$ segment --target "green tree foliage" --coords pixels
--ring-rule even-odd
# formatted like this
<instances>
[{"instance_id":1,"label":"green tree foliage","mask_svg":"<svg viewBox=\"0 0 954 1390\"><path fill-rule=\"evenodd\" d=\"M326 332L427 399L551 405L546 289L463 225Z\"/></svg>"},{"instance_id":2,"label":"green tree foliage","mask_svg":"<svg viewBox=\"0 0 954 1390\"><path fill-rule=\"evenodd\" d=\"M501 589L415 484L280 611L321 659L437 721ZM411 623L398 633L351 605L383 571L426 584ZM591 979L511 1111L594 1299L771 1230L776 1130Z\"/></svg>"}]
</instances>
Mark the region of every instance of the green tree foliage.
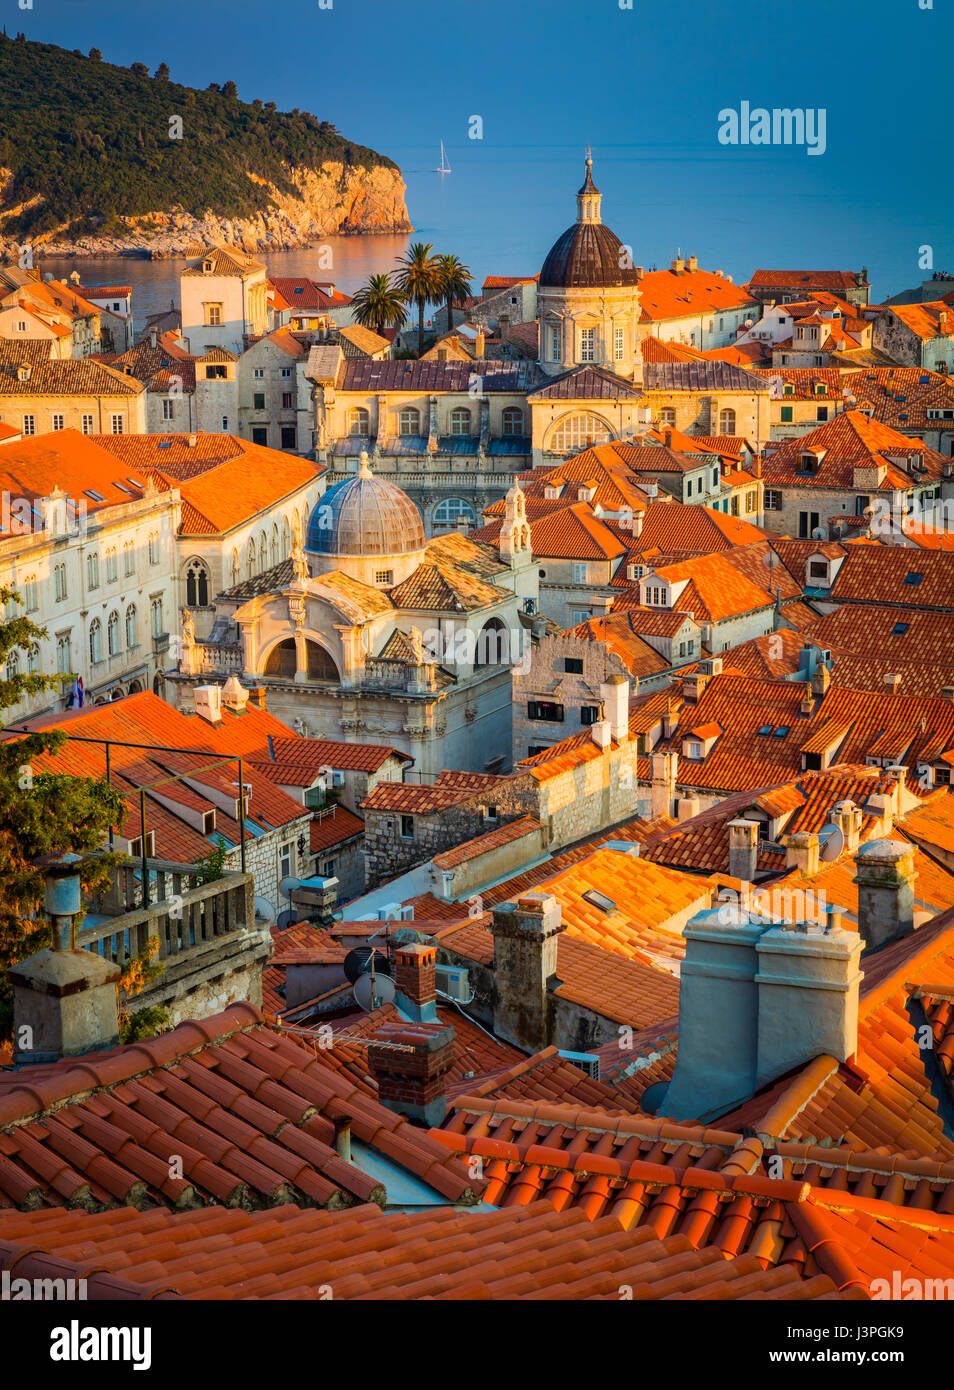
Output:
<instances>
[{"instance_id":1,"label":"green tree foliage","mask_svg":"<svg viewBox=\"0 0 954 1390\"><path fill-rule=\"evenodd\" d=\"M452 309L453 303L465 300L471 293L472 271L454 254L444 254L437 258L440 283L440 295L446 307L447 323L447 331L452 333L454 325Z\"/></svg>"},{"instance_id":2,"label":"green tree foliage","mask_svg":"<svg viewBox=\"0 0 954 1390\"><path fill-rule=\"evenodd\" d=\"M156 1035L169 1023L171 1016L169 1010L161 1006L154 1006L135 1011L130 1009L130 1002L163 973L164 965L154 960L159 948L159 937L150 937L144 949L137 955L124 963L117 987L117 996L120 1042L125 1043Z\"/></svg>"},{"instance_id":3,"label":"green tree foliage","mask_svg":"<svg viewBox=\"0 0 954 1390\"><path fill-rule=\"evenodd\" d=\"M161 62L158 66L154 75L155 79L161 81L169 81L170 77L170 70L168 66L165 62Z\"/></svg>"},{"instance_id":4,"label":"green tree foliage","mask_svg":"<svg viewBox=\"0 0 954 1390\"><path fill-rule=\"evenodd\" d=\"M228 846L223 836L219 834L216 838L215 844L208 855L198 861L198 869L197 884L202 885L216 881L224 876L225 868L225 862Z\"/></svg>"},{"instance_id":5,"label":"green tree foliage","mask_svg":"<svg viewBox=\"0 0 954 1390\"><path fill-rule=\"evenodd\" d=\"M425 307L428 302L436 302L441 292L441 276L438 256L433 255L433 245L420 242L410 244L404 257L398 262L397 275L397 286L406 300L416 302L418 309L418 356L422 355L424 348L424 319Z\"/></svg>"},{"instance_id":6,"label":"green tree foliage","mask_svg":"<svg viewBox=\"0 0 954 1390\"><path fill-rule=\"evenodd\" d=\"M50 944L50 931L43 914L44 880L31 861L37 857L64 849L80 853L98 850L105 843L110 825L120 828L126 807L121 795L101 780L44 772L34 766L43 754L59 750L66 739L60 731L43 731L0 743L0 1038L9 1037L12 1020L12 998L5 969ZM30 650L47 632L16 612L22 601L14 590L0 586L0 602L8 616L0 622L0 712L8 710L27 696L60 687L63 678L36 674L21 674ZM103 855L83 866L82 879L87 893L104 890L119 856Z\"/></svg>"},{"instance_id":7,"label":"green tree foliage","mask_svg":"<svg viewBox=\"0 0 954 1390\"><path fill-rule=\"evenodd\" d=\"M390 160L342 138L333 125L306 112L280 113L271 101L263 107L238 101L231 81L201 92L167 80L145 81L136 71L103 62L97 49L84 59L54 45L15 41L0 34L0 164L14 171L4 196L7 205L40 200L3 225L6 237L35 235L69 224L75 236L98 229L110 211L121 217L177 208L195 216L250 217L271 208L270 192L249 175L267 180L282 193L294 193L289 171L298 168L319 169L326 160L363 168L396 167ZM183 116L183 139L169 139L169 116Z\"/></svg>"},{"instance_id":8,"label":"green tree foliage","mask_svg":"<svg viewBox=\"0 0 954 1390\"><path fill-rule=\"evenodd\" d=\"M366 283L355 292L352 301L352 311L356 322L381 334L385 328L401 328L407 317L405 297L392 282L389 274L372 274Z\"/></svg>"}]
</instances>

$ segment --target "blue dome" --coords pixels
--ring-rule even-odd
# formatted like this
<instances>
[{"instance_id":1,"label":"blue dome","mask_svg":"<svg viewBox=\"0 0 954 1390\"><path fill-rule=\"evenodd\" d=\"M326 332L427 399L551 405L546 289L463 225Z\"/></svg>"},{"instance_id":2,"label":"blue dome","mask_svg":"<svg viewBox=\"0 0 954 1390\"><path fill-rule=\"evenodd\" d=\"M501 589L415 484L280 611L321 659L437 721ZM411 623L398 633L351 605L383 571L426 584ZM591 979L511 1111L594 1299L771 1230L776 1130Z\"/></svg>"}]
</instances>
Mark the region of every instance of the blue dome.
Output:
<instances>
[{"instance_id":1,"label":"blue dome","mask_svg":"<svg viewBox=\"0 0 954 1390\"><path fill-rule=\"evenodd\" d=\"M373 474L363 457L359 472L332 487L317 502L308 521L305 543L306 550L320 555L369 557L405 555L423 550L426 543L421 515L412 500L398 487Z\"/></svg>"}]
</instances>

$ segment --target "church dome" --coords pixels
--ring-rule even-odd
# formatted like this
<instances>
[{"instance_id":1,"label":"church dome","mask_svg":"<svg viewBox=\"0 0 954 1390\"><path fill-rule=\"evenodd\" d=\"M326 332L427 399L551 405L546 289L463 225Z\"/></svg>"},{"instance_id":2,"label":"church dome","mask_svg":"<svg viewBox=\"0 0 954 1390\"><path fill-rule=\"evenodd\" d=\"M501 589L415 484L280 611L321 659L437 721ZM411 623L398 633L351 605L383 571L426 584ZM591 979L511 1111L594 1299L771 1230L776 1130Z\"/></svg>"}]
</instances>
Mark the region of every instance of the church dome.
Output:
<instances>
[{"instance_id":1,"label":"church dome","mask_svg":"<svg viewBox=\"0 0 954 1390\"><path fill-rule=\"evenodd\" d=\"M539 286L562 289L583 288L612 288L638 285L637 269L630 266L631 257L620 240L601 220L600 211L601 196L592 178L592 158L587 155L585 180L577 195L578 207L578 220L560 236L547 255L540 275Z\"/></svg>"},{"instance_id":2,"label":"church dome","mask_svg":"<svg viewBox=\"0 0 954 1390\"><path fill-rule=\"evenodd\" d=\"M408 495L393 484L372 474L366 455L362 454L358 474L331 487L316 503L308 522L305 548L315 554L328 556L367 557L402 556L423 551L426 542L421 514Z\"/></svg>"}]
</instances>

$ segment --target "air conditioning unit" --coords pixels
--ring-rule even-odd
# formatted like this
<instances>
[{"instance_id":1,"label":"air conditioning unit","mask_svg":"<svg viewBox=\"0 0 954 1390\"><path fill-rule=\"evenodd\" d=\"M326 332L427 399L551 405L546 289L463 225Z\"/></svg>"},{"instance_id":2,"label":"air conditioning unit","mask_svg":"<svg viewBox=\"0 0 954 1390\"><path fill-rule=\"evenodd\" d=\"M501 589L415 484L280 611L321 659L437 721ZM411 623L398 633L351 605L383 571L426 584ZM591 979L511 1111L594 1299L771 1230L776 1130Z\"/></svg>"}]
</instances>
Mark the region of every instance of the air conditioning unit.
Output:
<instances>
[{"instance_id":1,"label":"air conditioning unit","mask_svg":"<svg viewBox=\"0 0 954 1390\"><path fill-rule=\"evenodd\" d=\"M569 1061L587 1074L592 1080L600 1081L600 1060L599 1055L565 1050L560 1050L558 1055Z\"/></svg>"},{"instance_id":2,"label":"air conditioning unit","mask_svg":"<svg viewBox=\"0 0 954 1390\"><path fill-rule=\"evenodd\" d=\"M437 965L435 976L436 988L438 992L457 1002L465 1003L470 1001L471 997L469 982L468 970L464 968L442 965Z\"/></svg>"}]
</instances>

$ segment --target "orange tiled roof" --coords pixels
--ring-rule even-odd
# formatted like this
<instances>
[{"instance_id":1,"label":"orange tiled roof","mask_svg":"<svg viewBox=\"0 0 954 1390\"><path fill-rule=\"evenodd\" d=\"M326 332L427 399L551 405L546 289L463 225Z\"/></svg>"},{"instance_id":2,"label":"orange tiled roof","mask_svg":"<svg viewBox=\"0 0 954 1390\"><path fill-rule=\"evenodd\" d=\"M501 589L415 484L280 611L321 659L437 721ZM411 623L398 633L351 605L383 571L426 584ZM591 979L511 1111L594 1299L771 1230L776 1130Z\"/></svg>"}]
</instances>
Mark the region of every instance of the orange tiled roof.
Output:
<instances>
[{"instance_id":1,"label":"orange tiled roof","mask_svg":"<svg viewBox=\"0 0 954 1390\"><path fill-rule=\"evenodd\" d=\"M808 433L783 441L763 455L763 475L766 483L782 483L791 486L854 488L854 467L885 468L883 481L869 490L907 488L911 486L910 460L917 455L924 461L924 479L941 478L945 461L939 453L856 410L847 410ZM815 470L809 474L801 468L801 457L809 451L822 451Z\"/></svg>"},{"instance_id":2,"label":"orange tiled roof","mask_svg":"<svg viewBox=\"0 0 954 1390\"><path fill-rule=\"evenodd\" d=\"M678 275L670 268L645 273L639 284L642 322L656 322L749 305L756 307L758 302L744 288L721 276L699 269Z\"/></svg>"}]
</instances>

